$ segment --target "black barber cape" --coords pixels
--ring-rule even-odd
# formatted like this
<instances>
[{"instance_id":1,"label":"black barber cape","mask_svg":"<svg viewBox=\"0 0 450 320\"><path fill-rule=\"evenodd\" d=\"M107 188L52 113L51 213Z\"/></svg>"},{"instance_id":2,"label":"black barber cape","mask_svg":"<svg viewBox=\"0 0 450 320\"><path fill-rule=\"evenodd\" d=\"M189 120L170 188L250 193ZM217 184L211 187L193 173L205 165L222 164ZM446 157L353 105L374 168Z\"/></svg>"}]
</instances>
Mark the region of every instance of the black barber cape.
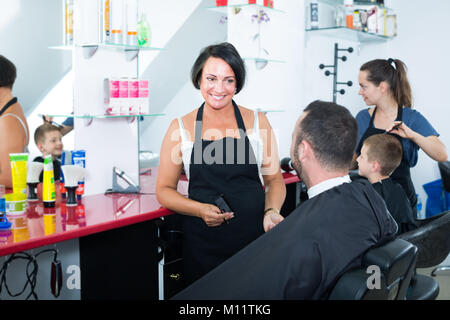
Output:
<instances>
[{"instance_id":1,"label":"black barber cape","mask_svg":"<svg viewBox=\"0 0 450 320\"><path fill-rule=\"evenodd\" d=\"M398 234L410 231L416 229L417 227L413 211L411 207L410 202L405 192L401 185L395 182L390 178L388 178L374 184L372 185L385 201L387 207L390 213L393 217L398 225Z\"/></svg>"},{"instance_id":2,"label":"black barber cape","mask_svg":"<svg viewBox=\"0 0 450 320\"><path fill-rule=\"evenodd\" d=\"M324 192L303 203L277 226L254 241L207 274L173 297L176 300L214 300L269 299L273 300L284 299L326 299L337 280L345 271L361 265L362 256L368 248L392 240L397 231L397 225L387 210L385 203L368 181L358 180L351 183L345 183Z\"/></svg>"}]
</instances>

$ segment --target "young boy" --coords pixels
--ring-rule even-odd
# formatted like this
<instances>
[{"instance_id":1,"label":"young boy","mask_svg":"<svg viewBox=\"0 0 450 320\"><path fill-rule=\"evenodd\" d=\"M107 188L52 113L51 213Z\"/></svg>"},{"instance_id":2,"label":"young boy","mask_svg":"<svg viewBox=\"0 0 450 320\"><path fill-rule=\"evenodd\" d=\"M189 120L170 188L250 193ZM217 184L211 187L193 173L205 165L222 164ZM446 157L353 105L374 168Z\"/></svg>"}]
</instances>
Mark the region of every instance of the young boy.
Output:
<instances>
[{"instance_id":1,"label":"young boy","mask_svg":"<svg viewBox=\"0 0 450 320\"><path fill-rule=\"evenodd\" d=\"M390 179L390 176L400 163L402 158L402 147L398 139L391 135L387 134L378 134L371 136L365 140L361 150L361 154L357 159L359 170L359 175L367 178L372 184L375 189L383 198L389 211L398 224L398 235L416 228L415 218L408 199L402 187Z\"/></svg>"},{"instance_id":2,"label":"young boy","mask_svg":"<svg viewBox=\"0 0 450 320\"><path fill-rule=\"evenodd\" d=\"M59 128L49 123L44 123L36 129L34 136L35 143L40 151L42 152L43 156L36 157L33 161L40 162L44 162L44 157L48 155L52 155L54 172L54 177L55 181L60 180L61 172L61 164L59 158L63 151L62 135ZM41 183L43 178L43 173L41 173L40 179Z\"/></svg>"}]
</instances>

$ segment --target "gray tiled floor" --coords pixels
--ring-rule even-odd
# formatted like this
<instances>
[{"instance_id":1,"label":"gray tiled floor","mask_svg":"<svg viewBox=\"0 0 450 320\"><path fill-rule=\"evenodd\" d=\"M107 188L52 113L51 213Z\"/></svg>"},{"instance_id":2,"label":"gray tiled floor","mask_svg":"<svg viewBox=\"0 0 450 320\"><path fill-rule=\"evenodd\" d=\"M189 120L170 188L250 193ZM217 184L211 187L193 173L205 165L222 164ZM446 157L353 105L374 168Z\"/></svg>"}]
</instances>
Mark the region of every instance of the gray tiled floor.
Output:
<instances>
[{"instance_id":1,"label":"gray tiled floor","mask_svg":"<svg viewBox=\"0 0 450 320\"><path fill-rule=\"evenodd\" d=\"M438 273L435 278L438 281L440 290L438 295L437 300L450 300L450 272L448 269L447 271L443 271L439 272ZM433 267L429 268L417 269L417 272L421 274L431 276L431 271L435 268Z\"/></svg>"}]
</instances>

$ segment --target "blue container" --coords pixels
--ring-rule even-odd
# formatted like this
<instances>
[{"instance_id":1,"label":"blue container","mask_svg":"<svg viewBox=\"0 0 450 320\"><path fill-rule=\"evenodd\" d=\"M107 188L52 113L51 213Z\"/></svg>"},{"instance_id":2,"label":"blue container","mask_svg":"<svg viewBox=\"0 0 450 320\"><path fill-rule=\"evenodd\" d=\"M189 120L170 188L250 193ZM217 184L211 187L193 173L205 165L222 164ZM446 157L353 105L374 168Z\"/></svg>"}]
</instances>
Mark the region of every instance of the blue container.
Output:
<instances>
[{"instance_id":1,"label":"blue container","mask_svg":"<svg viewBox=\"0 0 450 320\"><path fill-rule=\"evenodd\" d=\"M449 209L450 203L450 193L444 191L441 179L427 183L423 185L423 187L428 197L426 203L426 217L430 217L445 211Z\"/></svg>"}]
</instances>

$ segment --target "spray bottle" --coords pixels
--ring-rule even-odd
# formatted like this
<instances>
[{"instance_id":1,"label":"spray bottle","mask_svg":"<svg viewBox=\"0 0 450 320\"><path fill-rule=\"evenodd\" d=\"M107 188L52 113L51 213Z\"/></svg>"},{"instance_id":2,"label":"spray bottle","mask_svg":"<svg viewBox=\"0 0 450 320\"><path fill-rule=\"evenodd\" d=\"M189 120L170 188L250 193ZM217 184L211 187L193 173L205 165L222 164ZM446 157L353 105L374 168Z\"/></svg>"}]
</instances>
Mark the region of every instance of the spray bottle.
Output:
<instances>
[{"instance_id":1,"label":"spray bottle","mask_svg":"<svg viewBox=\"0 0 450 320\"><path fill-rule=\"evenodd\" d=\"M137 37L138 45L144 47L148 47L150 46L151 36L151 29L145 13L143 13L138 23Z\"/></svg>"}]
</instances>

